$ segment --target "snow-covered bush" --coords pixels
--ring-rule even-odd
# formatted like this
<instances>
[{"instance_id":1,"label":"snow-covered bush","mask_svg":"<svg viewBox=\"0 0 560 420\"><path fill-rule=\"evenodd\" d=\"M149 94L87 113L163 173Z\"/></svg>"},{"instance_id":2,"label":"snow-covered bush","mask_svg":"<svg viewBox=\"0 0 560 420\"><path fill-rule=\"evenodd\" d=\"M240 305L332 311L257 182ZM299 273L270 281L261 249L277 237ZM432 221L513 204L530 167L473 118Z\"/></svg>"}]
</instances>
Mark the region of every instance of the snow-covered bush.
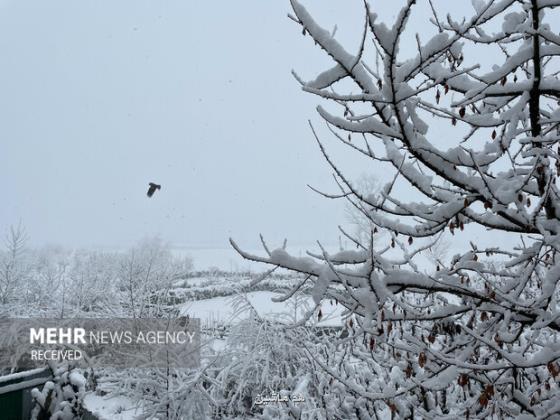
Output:
<instances>
[{"instance_id":1,"label":"snow-covered bush","mask_svg":"<svg viewBox=\"0 0 560 420\"><path fill-rule=\"evenodd\" d=\"M46 382L41 390L34 388L31 392L34 405L32 412L32 420L73 420L82 416L83 410L82 404L86 389L86 379L78 370L67 364L62 364L58 366L54 364L50 364L53 376L52 381Z\"/></svg>"},{"instance_id":2,"label":"snow-covered bush","mask_svg":"<svg viewBox=\"0 0 560 420\"><path fill-rule=\"evenodd\" d=\"M560 416L560 367L558 285L560 278L560 194L556 181L560 172L559 81L560 40L556 10L559 0L475 0L473 16L456 20L449 15L442 19L433 3L408 0L392 22L385 24L366 2L361 37L356 53L348 51L328 30L322 28L298 0L291 0L293 21L333 60L333 65L309 82L295 74L303 89L323 102L317 110L335 139L391 173L380 193L361 193L328 151L320 129L311 130L327 163L332 167L340 192L324 195L348 200L372 223L367 238L341 231L353 245L353 249L330 254L325 251L303 258L289 255L284 248L274 250L264 245L266 256L251 255L232 243L244 257L306 274L312 287L311 293L318 308L324 298L336 299L353 314L355 332L351 339L363 337L361 346L355 342L349 354L336 352L326 357L317 354L316 361L331 377L341 396L341 405L358 407L352 418L374 418L388 413L399 418L550 417ZM432 266L427 265L429 249L446 237L454 254L450 259L436 258ZM433 29L424 27L421 34L411 22L428 14ZM492 63L480 63L483 56L491 57Z\"/></svg>"},{"instance_id":3,"label":"snow-covered bush","mask_svg":"<svg viewBox=\"0 0 560 420\"><path fill-rule=\"evenodd\" d=\"M137 369L133 368L121 369L106 368L97 370L98 378L98 388L96 392L100 395L109 395L109 397L123 397L138 407L135 417L137 419L167 419L171 420L211 418L213 403L206 389L209 383L210 378L205 367L199 369L157 368L143 367Z\"/></svg>"},{"instance_id":4,"label":"snow-covered bush","mask_svg":"<svg viewBox=\"0 0 560 420\"><path fill-rule=\"evenodd\" d=\"M68 250L54 245L31 250L25 247L27 237L22 227L13 228L8 235L5 250L0 251L0 314L13 317L35 315L63 318L81 316L90 317L107 313L108 308L114 316L159 316L169 303L169 291L173 284L187 276L192 268L192 260L188 257L174 257L169 245L156 238L145 239L125 252L111 252L96 250Z\"/></svg>"},{"instance_id":5,"label":"snow-covered bush","mask_svg":"<svg viewBox=\"0 0 560 420\"><path fill-rule=\"evenodd\" d=\"M320 373L309 354L309 348L317 349L325 346L324 340L316 336L311 328L307 326L292 328L287 320L295 321L287 312L285 319L273 320L261 317L246 297L241 293L235 298L236 317L241 319L231 327L224 351L217 362L218 372L210 387L210 393L217 406L214 415L226 418L245 418L262 414L264 418L312 418L311 413L319 413L317 379L316 374ZM275 395L288 398L286 402L277 402L270 405L258 405L259 397ZM296 395L304 397L304 402L296 403L289 399Z\"/></svg>"}]
</instances>

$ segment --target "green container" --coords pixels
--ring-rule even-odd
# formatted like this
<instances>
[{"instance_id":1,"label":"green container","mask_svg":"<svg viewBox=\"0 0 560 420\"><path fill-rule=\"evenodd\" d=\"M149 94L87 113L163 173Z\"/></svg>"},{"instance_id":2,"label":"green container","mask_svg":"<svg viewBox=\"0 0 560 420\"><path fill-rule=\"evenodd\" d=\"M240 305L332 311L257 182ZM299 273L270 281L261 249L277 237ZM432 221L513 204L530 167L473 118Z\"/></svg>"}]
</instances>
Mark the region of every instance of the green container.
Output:
<instances>
[{"instance_id":1,"label":"green container","mask_svg":"<svg viewBox=\"0 0 560 420\"><path fill-rule=\"evenodd\" d=\"M0 376L0 420L28 420L30 417L32 406L31 390L36 387L41 388L43 384L52 379L51 372L49 368L40 368L4 376Z\"/></svg>"}]
</instances>

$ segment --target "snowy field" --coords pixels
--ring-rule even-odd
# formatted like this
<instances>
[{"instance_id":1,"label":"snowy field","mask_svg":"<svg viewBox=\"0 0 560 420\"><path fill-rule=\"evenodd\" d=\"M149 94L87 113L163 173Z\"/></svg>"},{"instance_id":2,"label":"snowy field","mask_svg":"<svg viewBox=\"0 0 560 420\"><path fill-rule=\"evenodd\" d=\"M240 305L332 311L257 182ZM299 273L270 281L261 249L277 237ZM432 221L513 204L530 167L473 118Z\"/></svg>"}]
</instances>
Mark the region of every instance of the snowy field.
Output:
<instances>
[{"instance_id":1,"label":"snowy field","mask_svg":"<svg viewBox=\"0 0 560 420\"><path fill-rule=\"evenodd\" d=\"M125 397L121 396L101 396L91 393L84 398L84 407L92 414L96 416L100 420L133 420L143 413L136 403Z\"/></svg>"},{"instance_id":2,"label":"snowy field","mask_svg":"<svg viewBox=\"0 0 560 420\"><path fill-rule=\"evenodd\" d=\"M201 319L202 323L222 323L229 324L234 323L240 319L236 314L235 303L236 297L217 297L210 299L188 302L182 305L182 314ZM278 298L281 294L265 291L246 293L245 296L261 317L276 321L294 317L294 310L297 314L296 321L302 318L307 308L313 308L311 298L307 298L305 301L300 303L300 308L293 309L291 302L275 302L271 299ZM327 301L321 304L322 320L314 324L318 326L340 326L343 322L341 317L342 313L342 308L334 302ZM248 316L245 312L242 316Z\"/></svg>"}]
</instances>

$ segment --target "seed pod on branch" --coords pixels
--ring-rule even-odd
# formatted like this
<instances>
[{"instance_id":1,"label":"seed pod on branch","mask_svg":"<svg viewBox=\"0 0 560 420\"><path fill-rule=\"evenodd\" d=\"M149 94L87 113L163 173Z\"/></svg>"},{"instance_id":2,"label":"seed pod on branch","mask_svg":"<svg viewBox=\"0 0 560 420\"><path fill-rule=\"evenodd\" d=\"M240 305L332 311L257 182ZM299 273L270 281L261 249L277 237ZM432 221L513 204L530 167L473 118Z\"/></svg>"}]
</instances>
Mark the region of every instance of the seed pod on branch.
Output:
<instances>
[{"instance_id":1,"label":"seed pod on branch","mask_svg":"<svg viewBox=\"0 0 560 420\"><path fill-rule=\"evenodd\" d=\"M503 342L499 334L497 332L494 337L494 341L500 346L504 343Z\"/></svg>"},{"instance_id":2,"label":"seed pod on branch","mask_svg":"<svg viewBox=\"0 0 560 420\"><path fill-rule=\"evenodd\" d=\"M411 364L409 362L405 370L405 376L408 378L412 377L413 372L413 368Z\"/></svg>"},{"instance_id":3,"label":"seed pod on branch","mask_svg":"<svg viewBox=\"0 0 560 420\"><path fill-rule=\"evenodd\" d=\"M422 351L419 355L418 359L418 363L421 368L423 368L425 366L427 359L426 354L423 352Z\"/></svg>"},{"instance_id":4,"label":"seed pod on branch","mask_svg":"<svg viewBox=\"0 0 560 420\"><path fill-rule=\"evenodd\" d=\"M559 375L560 371L557 364L554 362L550 362L547 364L547 368L552 377L555 378Z\"/></svg>"},{"instance_id":5,"label":"seed pod on branch","mask_svg":"<svg viewBox=\"0 0 560 420\"><path fill-rule=\"evenodd\" d=\"M489 399L486 393L484 391L479 397L478 401L479 403L482 407L486 407L488 405Z\"/></svg>"}]
</instances>

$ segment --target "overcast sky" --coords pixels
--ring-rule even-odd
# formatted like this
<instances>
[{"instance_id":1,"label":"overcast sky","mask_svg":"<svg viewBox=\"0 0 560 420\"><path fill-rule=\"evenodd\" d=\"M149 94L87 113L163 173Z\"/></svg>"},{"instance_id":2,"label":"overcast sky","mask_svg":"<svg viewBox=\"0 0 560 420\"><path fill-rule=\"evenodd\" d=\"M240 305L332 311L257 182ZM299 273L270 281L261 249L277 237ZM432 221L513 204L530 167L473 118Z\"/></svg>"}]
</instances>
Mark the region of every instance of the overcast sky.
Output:
<instances>
[{"instance_id":1,"label":"overcast sky","mask_svg":"<svg viewBox=\"0 0 560 420\"><path fill-rule=\"evenodd\" d=\"M56 243L72 246L126 246L143 237L157 234L175 244L206 247L225 247L229 236L252 246L261 232L275 242L287 236L292 243L337 242L337 225L344 222L344 203L325 200L309 190L307 184L334 191L331 172L321 157L309 130L307 119L319 122L315 112L316 98L302 92L290 72L294 68L307 80L331 63L287 16L289 0L242 0L238 1L130 0L109 1L55 0L4 0L0 2L0 173L3 191L0 219L0 231L22 220L33 244ZM338 26L337 35L351 51L358 49L363 12L361 0L309 0L305 3L325 27ZM382 178L383 172L341 155L353 177L365 171ZM372 1L376 11L390 18L399 2ZM147 183L152 181L163 185L151 200L146 197ZM453 2L457 13L472 13L469 1ZM428 28L428 15L418 16Z\"/></svg>"}]
</instances>

